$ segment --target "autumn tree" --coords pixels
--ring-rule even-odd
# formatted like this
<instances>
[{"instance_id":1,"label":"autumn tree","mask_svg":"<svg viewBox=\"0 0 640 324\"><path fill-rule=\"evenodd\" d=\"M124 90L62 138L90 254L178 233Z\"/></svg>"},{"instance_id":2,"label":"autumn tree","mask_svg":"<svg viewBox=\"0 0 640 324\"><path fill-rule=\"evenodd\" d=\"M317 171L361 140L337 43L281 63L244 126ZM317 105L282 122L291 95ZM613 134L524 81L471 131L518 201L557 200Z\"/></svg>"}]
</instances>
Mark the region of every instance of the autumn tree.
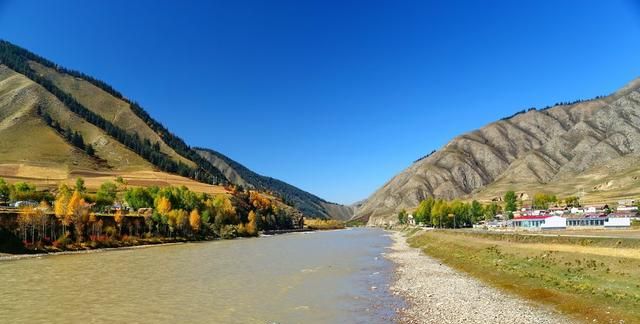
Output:
<instances>
[{"instance_id":1,"label":"autumn tree","mask_svg":"<svg viewBox=\"0 0 640 324\"><path fill-rule=\"evenodd\" d=\"M570 196L565 198L565 204L569 207L580 207L580 201L579 197L575 196Z\"/></svg>"},{"instance_id":2,"label":"autumn tree","mask_svg":"<svg viewBox=\"0 0 640 324\"><path fill-rule=\"evenodd\" d=\"M122 211L122 210L119 209L115 212L114 217L114 221L116 222L118 229L119 233L118 231L119 236L121 236L122 224L124 219L124 215Z\"/></svg>"},{"instance_id":3,"label":"autumn tree","mask_svg":"<svg viewBox=\"0 0 640 324\"><path fill-rule=\"evenodd\" d=\"M254 236L257 235L258 231L257 218L256 214L254 211L250 211L248 215L248 221L246 226L245 229L248 235Z\"/></svg>"},{"instance_id":4,"label":"autumn tree","mask_svg":"<svg viewBox=\"0 0 640 324\"><path fill-rule=\"evenodd\" d=\"M66 211L66 214L64 222L68 224L73 223L76 233L76 238L78 242L81 242L83 237L83 232L84 226L88 217L88 207L87 207L80 191L76 189L69 200Z\"/></svg>"},{"instance_id":5,"label":"autumn tree","mask_svg":"<svg viewBox=\"0 0 640 324\"><path fill-rule=\"evenodd\" d=\"M190 226L195 235L199 232L201 224L201 217L199 212L198 209L193 209L195 210L192 210L189 216L189 220Z\"/></svg>"},{"instance_id":6,"label":"autumn tree","mask_svg":"<svg viewBox=\"0 0 640 324\"><path fill-rule=\"evenodd\" d=\"M63 235L67 234L66 233L66 228L69 224L69 220L67 217L67 210L71 196L70 190L65 183L59 186L58 191L55 202L54 211L56 218L62 223L63 227Z\"/></svg>"}]
</instances>

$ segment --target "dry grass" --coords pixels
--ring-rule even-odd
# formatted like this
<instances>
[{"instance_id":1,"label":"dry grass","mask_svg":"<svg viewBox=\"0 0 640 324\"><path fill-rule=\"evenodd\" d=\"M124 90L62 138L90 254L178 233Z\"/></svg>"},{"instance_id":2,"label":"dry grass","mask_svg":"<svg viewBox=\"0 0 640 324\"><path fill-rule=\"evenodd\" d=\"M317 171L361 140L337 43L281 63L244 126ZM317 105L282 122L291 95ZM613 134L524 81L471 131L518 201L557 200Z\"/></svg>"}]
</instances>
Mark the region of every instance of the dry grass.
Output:
<instances>
[{"instance_id":1,"label":"dry grass","mask_svg":"<svg viewBox=\"0 0 640 324\"><path fill-rule=\"evenodd\" d=\"M53 166L40 165L12 164L0 164L0 178L4 178L11 183L19 181L26 181L34 184L40 189L53 189L62 183L73 185L78 177L82 177L85 181L85 184L90 191L95 191L103 182L112 181L119 176L125 180L128 186L185 186L191 190L197 192L202 192L212 194L229 193L224 187L202 183L183 177L158 171L112 171L114 172L104 171L86 170L78 169L70 171L65 168L57 168Z\"/></svg>"},{"instance_id":2,"label":"dry grass","mask_svg":"<svg viewBox=\"0 0 640 324\"><path fill-rule=\"evenodd\" d=\"M631 239L607 239L595 240L589 245L580 245L583 239L564 237L548 237L540 236L518 237L503 235L487 235L446 231L429 231L410 238L409 241L413 246L422 248L424 252L457 269L461 270L495 286L534 300L552 305L561 311L587 321L616 322L623 320L628 323L640 321L640 310L636 307L640 301L640 262L636 246L640 241ZM606 247L610 244L629 247Z\"/></svg>"}]
</instances>

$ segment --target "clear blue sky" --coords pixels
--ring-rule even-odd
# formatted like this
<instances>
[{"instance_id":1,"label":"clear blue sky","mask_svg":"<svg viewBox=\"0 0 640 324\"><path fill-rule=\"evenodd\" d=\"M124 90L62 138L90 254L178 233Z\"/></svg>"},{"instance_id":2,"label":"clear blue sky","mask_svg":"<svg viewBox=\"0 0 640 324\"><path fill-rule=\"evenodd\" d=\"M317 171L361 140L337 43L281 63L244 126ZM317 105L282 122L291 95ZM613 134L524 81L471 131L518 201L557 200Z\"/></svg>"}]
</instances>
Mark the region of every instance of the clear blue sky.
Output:
<instances>
[{"instance_id":1,"label":"clear blue sky","mask_svg":"<svg viewBox=\"0 0 640 324\"><path fill-rule=\"evenodd\" d=\"M334 202L349 203L364 198L417 158L445 144L450 138L527 107L550 104L609 93L640 75L640 8L635 1L262 1L195 1L188 4L168 1L0 1L0 36L61 64L102 79L141 104L155 117L193 146L213 147L259 173L279 178Z\"/></svg>"}]
</instances>

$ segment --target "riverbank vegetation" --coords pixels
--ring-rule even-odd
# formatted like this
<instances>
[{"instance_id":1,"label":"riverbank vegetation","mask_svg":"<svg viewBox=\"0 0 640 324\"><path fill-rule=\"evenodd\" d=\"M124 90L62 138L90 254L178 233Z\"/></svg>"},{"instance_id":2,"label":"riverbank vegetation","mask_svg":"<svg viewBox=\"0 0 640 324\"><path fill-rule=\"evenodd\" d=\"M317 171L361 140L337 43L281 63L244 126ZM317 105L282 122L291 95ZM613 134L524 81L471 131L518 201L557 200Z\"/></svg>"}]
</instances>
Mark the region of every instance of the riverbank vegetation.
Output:
<instances>
[{"instance_id":1,"label":"riverbank vegetation","mask_svg":"<svg viewBox=\"0 0 640 324\"><path fill-rule=\"evenodd\" d=\"M624 322L628 323L640 321L640 310L636 307L640 301L640 286L637 279L640 275L640 253L637 249L640 243L637 239L609 238L581 238L534 236L511 234L500 235L475 233L463 231L447 231L433 230L421 232L409 238L408 242L414 247L420 248L427 254L454 268L462 271L500 288L535 301L549 304L561 311L582 320L612 323Z\"/></svg>"},{"instance_id":2,"label":"riverbank vegetation","mask_svg":"<svg viewBox=\"0 0 640 324\"><path fill-rule=\"evenodd\" d=\"M440 228L456 228L469 227L483 220L490 221L494 219L497 215L501 214L508 219L512 219L516 211L525 205L524 201L520 200L514 191L507 191L502 199L501 203L494 201L487 204L483 204L474 199L471 203L460 200L453 200L435 199L431 197L422 200L412 215L416 224L422 224ZM534 194L531 200L531 207L538 209L546 209L552 206L557 206L560 204L571 207L579 207L580 203L579 198L574 196L567 197L563 199L558 199L555 195L546 193L539 192ZM397 215L399 224L407 224L409 214L406 210L402 210Z\"/></svg>"},{"instance_id":3,"label":"riverbank vegetation","mask_svg":"<svg viewBox=\"0 0 640 324\"><path fill-rule=\"evenodd\" d=\"M345 229L345 223L341 221L329 219L330 220L320 219L304 219L304 225L308 228L312 230L324 230L341 229Z\"/></svg>"},{"instance_id":4,"label":"riverbank vegetation","mask_svg":"<svg viewBox=\"0 0 640 324\"><path fill-rule=\"evenodd\" d=\"M6 208L0 215L0 228L18 238L23 244L26 251L52 251L121 246L219 238L228 239L240 236L257 236L259 231L293 229L302 227L303 217L298 211L266 193L230 188L227 194L210 195L191 191L185 187L128 187L123 179L103 183L95 193L88 193L83 181L80 177L73 187L63 184L52 192L37 191L35 186L25 183L8 184L0 179L0 201L13 201L17 208ZM15 240L6 235L0 238L0 242L12 246L6 250L15 254Z\"/></svg>"}]
</instances>

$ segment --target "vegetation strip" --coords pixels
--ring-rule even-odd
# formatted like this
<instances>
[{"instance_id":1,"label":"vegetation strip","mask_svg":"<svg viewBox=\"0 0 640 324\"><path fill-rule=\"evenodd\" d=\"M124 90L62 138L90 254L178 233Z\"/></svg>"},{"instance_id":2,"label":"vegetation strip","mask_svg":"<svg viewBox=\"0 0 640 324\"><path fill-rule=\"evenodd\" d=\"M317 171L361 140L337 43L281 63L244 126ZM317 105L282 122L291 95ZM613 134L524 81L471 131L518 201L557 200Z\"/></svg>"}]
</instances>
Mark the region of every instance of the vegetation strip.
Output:
<instances>
[{"instance_id":1,"label":"vegetation strip","mask_svg":"<svg viewBox=\"0 0 640 324\"><path fill-rule=\"evenodd\" d=\"M411 246L420 248L427 254L454 268L465 272L498 287L536 301L547 303L554 306L561 311L587 321L616 322L640 322L640 310L636 307L640 301L640 259L620 256L607 256L590 253L589 249L596 248L600 244L609 244L609 239L583 239L566 237L524 236L506 236L446 231L427 231L407 239ZM577 249L558 251L553 249L554 244L574 245ZM619 246L634 246L637 240L617 239L622 242ZM531 243L544 249L526 248ZM592 240L590 244L579 243ZM619 250L628 250L632 248L619 248ZM512 244L517 240L519 244Z\"/></svg>"}]
</instances>

